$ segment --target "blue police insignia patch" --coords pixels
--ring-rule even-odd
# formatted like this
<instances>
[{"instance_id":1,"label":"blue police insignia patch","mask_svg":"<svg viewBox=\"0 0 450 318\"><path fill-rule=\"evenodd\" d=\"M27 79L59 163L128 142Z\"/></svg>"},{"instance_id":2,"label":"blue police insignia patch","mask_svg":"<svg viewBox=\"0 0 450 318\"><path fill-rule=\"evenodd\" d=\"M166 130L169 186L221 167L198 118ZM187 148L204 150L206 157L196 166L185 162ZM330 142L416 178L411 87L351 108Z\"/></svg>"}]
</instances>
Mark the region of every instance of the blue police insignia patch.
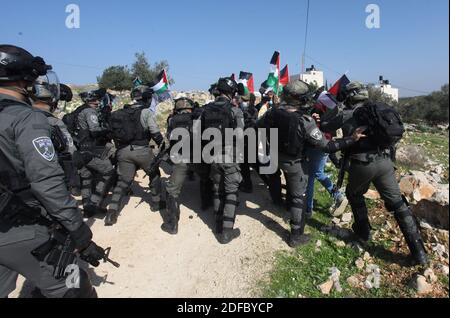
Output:
<instances>
[{"instance_id":1,"label":"blue police insignia patch","mask_svg":"<svg viewBox=\"0 0 450 318\"><path fill-rule=\"evenodd\" d=\"M40 137L33 140L33 144L38 153L46 160L48 161L52 161L54 159L55 155L55 150L52 142L50 138L48 137Z\"/></svg>"}]
</instances>

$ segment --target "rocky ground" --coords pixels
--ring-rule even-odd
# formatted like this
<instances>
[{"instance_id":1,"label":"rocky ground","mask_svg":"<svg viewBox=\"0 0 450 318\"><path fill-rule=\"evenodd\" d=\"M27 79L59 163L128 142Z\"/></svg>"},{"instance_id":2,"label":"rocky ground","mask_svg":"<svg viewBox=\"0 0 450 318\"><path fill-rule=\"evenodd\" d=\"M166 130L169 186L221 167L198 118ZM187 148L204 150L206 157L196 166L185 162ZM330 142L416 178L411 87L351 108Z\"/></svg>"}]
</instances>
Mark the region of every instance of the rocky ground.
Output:
<instances>
[{"instance_id":1,"label":"rocky ground","mask_svg":"<svg viewBox=\"0 0 450 318\"><path fill-rule=\"evenodd\" d=\"M186 182L183 192L179 235L171 236L159 229L164 217L159 213L152 213L149 209L148 179L140 173L133 187L133 194L129 199L116 226L105 228L101 219L90 220L95 240L99 245L112 248L110 257L122 265L117 269L108 264L102 264L97 268L88 269L100 297L234 297L252 297L258 295L257 283L266 278L274 263L275 252L287 249L284 239L287 235L287 226L279 215L268 211L273 211L268 194L261 185L257 186L255 195L242 195L236 225L242 232L241 236L230 244L225 246L220 245L212 232L213 221L212 210L200 212L198 182ZM18 288L13 296L28 297L32 286L21 279Z\"/></svg>"},{"instance_id":2,"label":"rocky ground","mask_svg":"<svg viewBox=\"0 0 450 318\"><path fill-rule=\"evenodd\" d=\"M372 188L366 195L369 211L369 216L373 230L373 241L364 247L354 240L351 230L352 216L349 209L340 217L333 217L328 213L331 203L328 193L318 184L316 190L316 212L313 218L308 224L307 229L314 237L314 242L298 250L281 253L273 270L270 275L270 283L266 285L263 294L270 297L436 297L449 297L448 267L449 263L448 176L448 132L447 128L425 132L408 125L408 130L397 154L397 175L402 191L411 203L414 214L418 217L425 244L431 261L428 267L410 266L407 247L393 216L387 212L377 192ZM329 173L335 173L333 168Z\"/></svg>"},{"instance_id":3,"label":"rocky ground","mask_svg":"<svg viewBox=\"0 0 450 318\"><path fill-rule=\"evenodd\" d=\"M243 234L228 246L221 246L214 237L211 228L213 222L212 211L199 212L198 182L187 182L183 192L179 235L171 236L159 230L164 214L151 213L148 207L149 196L146 178L140 173L117 225L111 228L104 228L101 218L90 221L98 244L112 247L111 258L122 264L118 270L107 263L89 271L101 297L252 297L257 296L280 297L449 297L448 273L449 269L449 195L448 128L429 129L408 125L408 131L397 153L398 179L402 190L411 203L415 215L419 217L422 231L432 263L426 267L412 267L408 265L407 248L394 219L385 209L376 191L372 188L367 195L373 232L373 242L364 247L356 243L351 234L352 214L348 208L341 217L333 217L328 213L332 201L319 184L316 190L316 206L314 218L308 222L307 231L314 237L310 244L295 250L288 248L285 242L288 234L287 216L271 204L268 193L260 181L255 176L255 194L242 194L236 224ZM33 285L21 279L14 296L27 297ZM163 125L171 109L171 103L164 103L159 107L158 120ZM203 104L211 97L199 91L183 94ZM119 98L118 107L129 101L128 92L114 92ZM77 99L67 107L67 111L80 104ZM330 168L330 173L335 174L335 170Z\"/></svg>"}]
</instances>

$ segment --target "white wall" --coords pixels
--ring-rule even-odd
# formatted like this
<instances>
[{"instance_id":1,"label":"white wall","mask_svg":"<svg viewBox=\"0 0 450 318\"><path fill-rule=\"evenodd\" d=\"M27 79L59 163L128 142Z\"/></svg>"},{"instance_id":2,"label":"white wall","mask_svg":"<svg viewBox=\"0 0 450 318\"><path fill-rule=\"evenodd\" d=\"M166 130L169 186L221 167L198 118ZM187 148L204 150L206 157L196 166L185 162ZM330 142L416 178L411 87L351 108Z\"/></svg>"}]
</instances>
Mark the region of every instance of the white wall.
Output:
<instances>
[{"instance_id":1,"label":"white wall","mask_svg":"<svg viewBox=\"0 0 450 318\"><path fill-rule=\"evenodd\" d=\"M314 71L309 71L300 75L300 79L304 81L309 84L314 83L320 88L320 87L324 86L324 75L322 71L312 70Z\"/></svg>"}]
</instances>

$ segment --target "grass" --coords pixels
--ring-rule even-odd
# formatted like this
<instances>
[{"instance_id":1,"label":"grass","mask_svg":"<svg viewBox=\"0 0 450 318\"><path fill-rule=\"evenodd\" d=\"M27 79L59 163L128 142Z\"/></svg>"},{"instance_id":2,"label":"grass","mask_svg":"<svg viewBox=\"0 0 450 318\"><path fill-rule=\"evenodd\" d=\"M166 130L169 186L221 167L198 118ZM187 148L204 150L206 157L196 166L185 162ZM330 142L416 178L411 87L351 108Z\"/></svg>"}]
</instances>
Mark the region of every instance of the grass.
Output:
<instances>
[{"instance_id":1,"label":"grass","mask_svg":"<svg viewBox=\"0 0 450 318\"><path fill-rule=\"evenodd\" d=\"M330 197L320 184L316 184L315 209L314 218L307 223L306 232L311 234L313 238L309 244L290 251L281 252L277 254L275 264L268 280L260 284L261 297L284 297L295 298L299 297L316 298L328 297L333 298L364 297L376 298L383 297L396 298L417 297L415 290L408 286L415 273L423 272L423 267L408 267L407 250L403 239L397 230L392 230L385 225L387 220L392 226L396 227L394 218L384 210L383 203L379 201L366 200L369 208L373 233L384 233L374 237L373 241L366 246L363 252L359 252L348 240L345 247L338 247L335 242L340 240L323 231L323 226L331 224L331 217L328 211L332 203ZM425 134L412 134L403 142L421 144L432 159L448 167L448 135ZM381 271L381 285L379 289L369 289L348 286L347 278L354 275L362 275L364 281L367 275L364 271L357 268L355 261L363 255L364 251L368 251L372 259L370 263L378 265ZM341 271L340 282L343 289L340 293L334 290L328 295L323 295L317 286L328 280L329 276L329 269L335 266ZM435 270L439 280L434 286L434 292L426 297L449 297L448 276L441 275ZM316 248L317 240L321 240L321 248ZM398 238L402 238L401 243L397 242ZM434 259L432 265L436 263Z\"/></svg>"}]
</instances>

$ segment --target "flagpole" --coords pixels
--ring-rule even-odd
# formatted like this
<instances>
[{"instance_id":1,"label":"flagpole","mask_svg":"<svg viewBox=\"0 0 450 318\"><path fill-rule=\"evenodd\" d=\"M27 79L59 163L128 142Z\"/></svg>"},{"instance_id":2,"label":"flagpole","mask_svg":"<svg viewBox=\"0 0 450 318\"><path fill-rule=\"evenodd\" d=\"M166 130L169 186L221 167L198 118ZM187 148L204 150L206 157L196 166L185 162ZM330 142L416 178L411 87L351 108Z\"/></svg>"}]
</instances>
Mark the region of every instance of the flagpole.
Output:
<instances>
[{"instance_id":1,"label":"flagpole","mask_svg":"<svg viewBox=\"0 0 450 318\"><path fill-rule=\"evenodd\" d=\"M309 19L310 4L310 0L307 0L307 14L306 21L305 36L304 47L302 59L302 68L301 73L305 72L305 59L307 44L308 37Z\"/></svg>"}]
</instances>

